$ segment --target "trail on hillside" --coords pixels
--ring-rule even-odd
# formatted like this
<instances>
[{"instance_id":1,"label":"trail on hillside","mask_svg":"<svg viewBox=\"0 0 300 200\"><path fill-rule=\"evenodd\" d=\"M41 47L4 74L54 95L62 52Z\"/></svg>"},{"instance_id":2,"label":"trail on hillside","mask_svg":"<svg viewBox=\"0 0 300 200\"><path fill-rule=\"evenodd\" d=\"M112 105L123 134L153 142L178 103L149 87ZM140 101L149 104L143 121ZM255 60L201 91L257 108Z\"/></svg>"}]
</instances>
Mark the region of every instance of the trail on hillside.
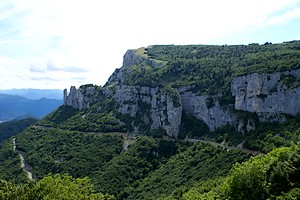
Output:
<instances>
[{"instance_id":1,"label":"trail on hillside","mask_svg":"<svg viewBox=\"0 0 300 200\"><path fill-rule=\"evenodd\" d=\"M213 146L217 147L221 147L228 150L239 150L244 152L248 154L252 154L253 156L262 155L263 155L263 153L259 151L249 150L251 149L244 148L242 144L243 144L243 143L237 146L227 146L229 145L224 142L220 143L218 143L206 140L196 139L192 139L186 138L182 141L194 143L197 142L201 142L211 144Z\"/></svg>"},{"instance_id":2,"label":"trail on hillside","mask_svg":"<svg viewBox=\"0 0 300 200\"><path fill-rule=\"evenodd\" d=\"M178 141L188 142L192 143L199 142L207 143L213 146L218 147L222 147L223 149L232 150L239 150L248 154L252 154L253 156L262 155L263 155L263 153L259 151L256 151L248 149L243 147L243 143L239 144L241 145L233 146L228 146L225 142L219 143L207 140L198 139L187 138ZM136 137L137 136L129 136L128 133L114 132L109 133L95 132L83 132L81 133L88 134L93 134L97 135L99 134L116 135L123 136L123 150L126 151L128 150L128 147L133 141ZM35 128L44 129L54 129L54 127L51 127L39 125L38 126L34 126ZM168 141L173 140L175 139L167 137L165 138L159 138L162 140L166 140Z\"/></svg>"},{"instance_id":3,"label":"trail on hillside","mask_svg":"<svg viewBox=\"0 0 300 200\"><path fill-rule=\"evenodd\" d=\"M14 136L13 141L13 151L18 153L20 157L21 161L21 168L26 172L27 176L29 179L30 180L35 180L35 175L33 174L33 170L32 166L28 165L25 161L26 155L26 153L17 149L16 143L16 139Z\"/></svg>"}]
</instances>

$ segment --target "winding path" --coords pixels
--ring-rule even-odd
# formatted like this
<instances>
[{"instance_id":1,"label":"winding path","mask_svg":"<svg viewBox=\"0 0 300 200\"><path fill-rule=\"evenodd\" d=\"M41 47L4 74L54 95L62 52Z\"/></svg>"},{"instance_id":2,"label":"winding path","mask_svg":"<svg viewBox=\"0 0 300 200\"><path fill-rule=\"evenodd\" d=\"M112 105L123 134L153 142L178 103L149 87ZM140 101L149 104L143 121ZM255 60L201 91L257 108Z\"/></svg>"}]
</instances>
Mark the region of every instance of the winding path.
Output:
<instances>
[{"instance_id":1,"label":"winding path","mask_svg":"<svg viewBox=\"0 0 300 200\"><path fill-rule=\"evenodd\" d=\"M251 154L254 156L258 155L262 155L263 153L259 151L256 151L252 150L242 147L242 144L241 144L237 146L229 146L225 143L224 142L220 143L213 142L211 141L196 139L189 139L187 138L182 141L184 141L193 143L196 142L201 142L211 144L213 146L218 147L218 146L228 150L233 150L231 149L239 150L246 153Z\"/></svg>"},{"instance_id":2,"label":"winding path","mask_svg":"<svg viewBox=\"0 0 300 200\"><path fill-rule=\"evenodd\" d=\"M253 156L262 155L263 155L263 153L259 151L256 151L248 149L243 147L243 143L240 144L236 146L227 146L229 145L224 142L220 143L213 142L208 140L194 139L190 138L186 138L182 140L179 141L195 143L196 142L201 142L210 144L213 146L218 147L218 146L228 150L234 150L232 149L239 150L248 154L252 154ZM126 151L128 150L128 145L130 145L136 137L134 136L130 136L126 133L122 133L118 132L110 133L90 132L83 132L81 133L88 134L99 134L116 135L123 136L124 139L123 144L123 150ZM35 128L42 129L54 129L54 127L49 127L40 125L36 125ZM173 139L163 138L163 140L175 140Z\"/></svg>"},{"instance_id":3,"label":"winding path","mask_svg":"<svg viewBox=\"0 0 300 200\"><path fill-rule=\"evenodd\" d=\"M17 152L19 155L21 159L21 168L23 168L23 169L26 173L28 178L30 179L28 180L34 180L32 171L32 167L25 162L26 153L17 149L16 143L16 139L14 136L13 141L13 151Z\"/></svg>"}]
</instances>

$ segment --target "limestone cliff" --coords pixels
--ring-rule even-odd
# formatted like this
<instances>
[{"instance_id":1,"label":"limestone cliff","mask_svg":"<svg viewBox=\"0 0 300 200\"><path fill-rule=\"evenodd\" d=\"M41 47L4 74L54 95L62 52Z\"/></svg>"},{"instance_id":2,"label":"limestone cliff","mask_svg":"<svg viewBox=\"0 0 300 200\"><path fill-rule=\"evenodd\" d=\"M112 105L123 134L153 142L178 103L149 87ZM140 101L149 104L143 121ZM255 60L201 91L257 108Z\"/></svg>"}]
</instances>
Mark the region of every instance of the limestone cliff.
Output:
<instances>
[{"instance_id":1,"label":"limestone cliff","mask_svg":"<svg viewBox=\"0 0 300 200\"><path fill-rule=\"evenodd\" d=\"M181 119L182 111L180 96L172 93L166 90L162 90L157 88L153 88L121 85L117 87L114 96L114 98L118 105L119 106L118 111L123 115L127 114L134 118L138 118L138 120L142 120L144 124L149 125L151 130L163 128L169 136L176 137L178 136ZM138 130L136 128L136 133Z\"/></svg>"},{"instance_id":2,"label":"limestone cliff","mask_svg":"<svg viewBox=\"0 0 300 200\"><path fill-rule=\"evenodd\" d=\"M290 88L288 84L284 82L284 77L291 77L296 80L300 80L300 70L294 70L290 72L275 73L269 74L251 74L234 78L231 85L231 91L233 96L235 96L235 103L234 108L237 110L242 110L257 113L261 121L284 121L284 114L292 115L294 116L300 112L300 87Z\"/></svg>"},{"instance_id":3,"label":"limestone cliff","mask_svg":"<svg viewBox=\"0 0 300 200\"><path fill-rule=\"evenodd\" d=\"M216 128L223 126L227 124L232 124L236 122L236 117L228 108L220 106L218 98L218 96L198 95L194 93L190 92L183 92L181 96L183 108L183 110L187 115L191 115L195 117L200 120L203 120L208 127L212 131Z\"/></svg>"},{"instance_id":4,"label":"limestone cliff","mask_svg":"<svg viewBox=\"0 0 300 200\"><path fill-rule=\"evenodd\" d=\"M222 93L213 95L201 94L194 90L193 85L174 88L167 86L161 88L157 87L151 87L127 85L123 82L126 78L126 74L131 73L131 66L136 66L142 63L147 66L154 67L160 67L166 63L152 59L142 54L145 49L138 50L128 50L124 56L123 67L115 71L109 79L107 83L100 91L96 90L94 86L87 86L76 89L73 85L68 96L66 89L64 92L65 105L71 106L79 110L86 109L90 109L90 103L97 100L94 96L101 95L106 99L112 99L115 103L117 108L114 111L116 115L129 116L131 120L130 125L134 133L139 133L142 127L147 127L151 130L157 130L162 129L170 136L176 138L180 129L182 114L191 115L204 122L211 131L228 124L235 126L237 130L243 133L255 129L256 121L276 121L280 122L285 121L287 115L295 116L300 110L300 70L261 74L255 73L233 78L231 82L230 94L226 94ZM233 99L231 103L224 105L223 99L224 97ZM98 107L96 112L101 111L102 107ZM120 123L125 124L121 119Z\"/></svg>"}]
</instances>

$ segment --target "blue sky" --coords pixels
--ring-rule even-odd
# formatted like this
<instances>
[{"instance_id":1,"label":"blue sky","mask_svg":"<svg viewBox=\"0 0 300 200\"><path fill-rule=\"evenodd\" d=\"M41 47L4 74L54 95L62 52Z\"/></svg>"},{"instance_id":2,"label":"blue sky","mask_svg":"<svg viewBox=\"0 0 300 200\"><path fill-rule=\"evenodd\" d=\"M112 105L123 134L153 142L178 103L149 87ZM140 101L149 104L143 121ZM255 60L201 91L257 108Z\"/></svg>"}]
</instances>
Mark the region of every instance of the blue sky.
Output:
<instances>
[{"instance_id":1,"label":"blue sky","mask_svg":"<svg viewBox=\"0 0 300 200\"><path fill-rule=\"evenodd\" d=\"M89 0L0 0L0 83L1 89L19 88L40 88L59 89L68 88L72 85L78 86L89 83L103 85L114 70L122 66L122 58L127 49L132 49L155 44L236 44L263 43L267 42L278 43L285 41L300 40L300 0L211 0L207 1L201 0L154 0L150 1L136 0L113 0L109 1Z\"/></svg>"}]
</instances>

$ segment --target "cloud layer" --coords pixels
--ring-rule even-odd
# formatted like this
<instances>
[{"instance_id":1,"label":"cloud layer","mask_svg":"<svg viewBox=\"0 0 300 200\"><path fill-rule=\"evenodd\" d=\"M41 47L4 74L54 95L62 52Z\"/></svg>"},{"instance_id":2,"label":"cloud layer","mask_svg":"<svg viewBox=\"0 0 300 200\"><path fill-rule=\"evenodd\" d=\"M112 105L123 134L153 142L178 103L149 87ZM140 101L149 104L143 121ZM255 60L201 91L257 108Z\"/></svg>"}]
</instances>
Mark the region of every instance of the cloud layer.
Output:
<instances>
[{"instance_id":1,"label":"cloud layer","mask_svg":"<svg viewBox=\"0 0 300 200\"><path fill-rule=\"evenodd\" d=\"M115 68L121 67L122 57L127 49L156 44L234 44L241 43L245 44L255 42L263 43L267 41L275 43L295 39L300 36L300 28L290 27L296 22L300 22L300 0L256 0L248 1L230 0L226 1L216 0L207 1L201 0L166 0L162 1L156 0L151 1L129 0L125 1L121 0L104 1L92 0L80 0L76 1L68 0L28 0L24 1L14 0L0 1L0 25L1 29L0 36L0 83L2 88L21 87L62 88L87 83L104 84ZM278 32L285 30L285 34L274 35L274 30ZM24 79L19 79L20 75Z\"/></svg>"},{"instance_id":2,"label":"cloud layer","mask_svg":"<svg viewBox=\"0 0 300 200\"><path fill-rule=\"evenodd\" d=\"M53 72L63 72L78 73L87 72L87 70L83 68L68 66L66 66L62 68L57 67L56 65L51 62L48 62L45 66L37 65L31 65L29 70L32 72L44 73Z\"/></svg>"}]
</instances>

